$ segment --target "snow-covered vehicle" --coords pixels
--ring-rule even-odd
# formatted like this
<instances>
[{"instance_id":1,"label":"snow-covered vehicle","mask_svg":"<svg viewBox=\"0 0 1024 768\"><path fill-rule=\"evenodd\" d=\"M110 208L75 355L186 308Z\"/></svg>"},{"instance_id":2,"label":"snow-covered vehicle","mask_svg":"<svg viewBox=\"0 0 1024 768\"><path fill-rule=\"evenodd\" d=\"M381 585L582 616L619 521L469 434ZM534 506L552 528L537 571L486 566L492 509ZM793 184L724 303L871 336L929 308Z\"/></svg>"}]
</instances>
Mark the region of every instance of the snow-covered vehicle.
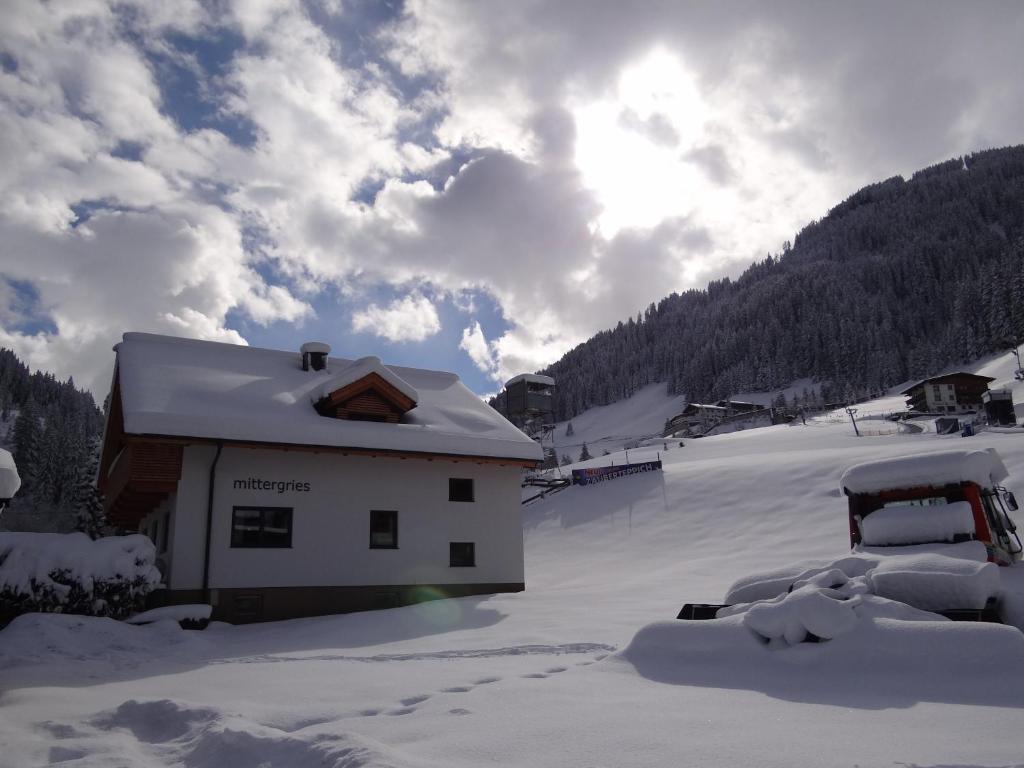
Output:
<instances>
[{"instance_id":1,"label":"snow-covered vehicle","mask_svg":"<svg viewBox=\"0 0 1024 768\"><path fill-rule=\"evenodd\" d=\"M805 562L741 578L729 590L722 605L688 604L679 612L678 619L712 619L747 612L755 619L747 625L765 624L767 640L787 634L787 642L826 637L807 626L821 616L820 608L835 611L837 601L865 607L869 614L896 610L895 604L956 620L1001 621L1024 628L1024 595L1008 591L999 572L1021 561L1022 545L1009 512L1018 510L1016 497L1001 484L1009 474L995 450L935 452L873 461L851 467L844 472L839 485L848 499L851 553L836 560Z\"/></svg>"},{"instance_id":2,"label":"snow-covered vehicle","mask_svg":"<svg viewBox=\"0 0 1024 768\"><path fill-rule=\"evenodd\" d=\"M989 561L1005 567L1021 560L1022 545L1009 512L1019 509L1015 496L1001 484L1009 474L995 450L975 450L921 454L864 463L851 467L842 475L841 487L848 500L851 547L884 547L979 541L985 545Z\"/></svg>"}]
</instances>

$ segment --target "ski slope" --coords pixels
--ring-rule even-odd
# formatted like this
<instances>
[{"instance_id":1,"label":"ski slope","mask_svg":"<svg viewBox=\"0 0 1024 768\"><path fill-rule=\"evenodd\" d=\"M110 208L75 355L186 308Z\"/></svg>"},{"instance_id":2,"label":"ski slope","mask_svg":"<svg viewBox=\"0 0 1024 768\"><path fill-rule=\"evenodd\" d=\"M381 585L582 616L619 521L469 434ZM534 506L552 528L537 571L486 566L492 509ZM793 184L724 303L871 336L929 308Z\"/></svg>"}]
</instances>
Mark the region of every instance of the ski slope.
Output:
<instances>
[{"instance_id":1,"label":"ski slope","mask_svg":"<svg viewBox=\"0 0 1024 768\"><path fill-rule=\"evenodd\" d=\"M577 460L585 442L592 456L601 456L605 451L614 452L641 439L661 434L667 420L679 414L686 405L686 397L668 395L666 384L654 384L643 388L629 398L609 405L596 407L574 417L569 421L557 423L553 433L554 442L559 460L565 454L573 461ZM574 435L565 435L569 422L573 425Z\"/></svg>"},{"instance_id":2,"label":"ski slope","mask_svg":"<svg viewBox=\"0 0 1024 768\"><path fill-rule=\"evenodd\" d=\"M0 634L0 766L378 766L735 766L1018 765L1024 724L1024 635L1009 627L877 618L828 643L771 650L725 622L678 622L673 619L683 602L718 602L737 577L811 558L833 559L848 551L847 511L838 480L848 465L875 458L955 448L996 448L1010 471L1008 485L1024 498L1024 432L985 432L970 438L929 434L855 437L848 421L753 429L689 442L662 454L664 471L563 491L524 508L527 592L429 603L387 611L236 627L217 624L202 632L184 632L171 622L136 627L107 620L60 616L22 616ZM625 433L628 420L609 405L607 426L590 413L573 420L578 434ZM633 461L659 455L655 447L629 451Z\"/></svg>"}]
</instances>

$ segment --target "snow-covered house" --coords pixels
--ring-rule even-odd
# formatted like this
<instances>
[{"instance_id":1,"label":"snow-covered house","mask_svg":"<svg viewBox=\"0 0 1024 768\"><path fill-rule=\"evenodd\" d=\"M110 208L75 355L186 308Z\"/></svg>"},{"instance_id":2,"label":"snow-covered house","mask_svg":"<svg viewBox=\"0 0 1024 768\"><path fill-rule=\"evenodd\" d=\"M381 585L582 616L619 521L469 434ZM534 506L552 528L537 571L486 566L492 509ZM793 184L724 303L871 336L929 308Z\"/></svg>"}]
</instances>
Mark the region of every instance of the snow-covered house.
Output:
<instances>
[{"instance_id":1,"label":"snow-covered house","mask_svg":"<svg viewBox=\"0 0 1024 768\"><path fill-rule=\"evenodd\" d=\"M297 353L137 333L127 333L118 345L99 476L111 522L149 534L156 545L167 589L161 594L167 603L211 602L215 618L232 621L263 620L401 605L431 596L453 596L522 590L524 581L519 495L520 472L541 459L541 449L449 373L389 366L372 357L354 361L329 357L328 346L310 342Z\"/></svg>"},{"instance_id":2,"label":"snow-covered house","mask_svg":"<svg viewBox=\"0 0 1024 768\"><path fill-rule=\"evenodd\" d=\"M964 372L955 372L919 381L901 393L908 398L907 407L912 411L927 413L961 413L969 411L979 411L983 409L983 396L993 378Z\"/></svg>"}]
</instances>

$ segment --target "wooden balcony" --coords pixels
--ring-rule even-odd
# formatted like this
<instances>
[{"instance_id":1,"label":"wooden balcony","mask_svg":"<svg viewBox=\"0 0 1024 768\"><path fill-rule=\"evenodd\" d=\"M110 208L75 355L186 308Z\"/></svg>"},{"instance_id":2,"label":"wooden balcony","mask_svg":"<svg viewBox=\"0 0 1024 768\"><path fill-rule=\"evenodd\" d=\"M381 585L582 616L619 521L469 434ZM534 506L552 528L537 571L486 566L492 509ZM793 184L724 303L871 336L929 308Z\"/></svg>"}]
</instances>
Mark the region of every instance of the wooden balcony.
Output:
<instances>
[{"instance_id":1,"label":"wooden balcony","mask_svg":"<svg viewBox=\"0 0 1024 768\"><path fill-rule=\"evenodd\" d=\"M183 447L179 444L149 442L127 443L115 460L105 480L101 480L101 489L104 493L107 516L111 524L126 528L136 527L139 520L151 511L172 493L176 492L181 473Z\"/></svg>"}]
</instances>

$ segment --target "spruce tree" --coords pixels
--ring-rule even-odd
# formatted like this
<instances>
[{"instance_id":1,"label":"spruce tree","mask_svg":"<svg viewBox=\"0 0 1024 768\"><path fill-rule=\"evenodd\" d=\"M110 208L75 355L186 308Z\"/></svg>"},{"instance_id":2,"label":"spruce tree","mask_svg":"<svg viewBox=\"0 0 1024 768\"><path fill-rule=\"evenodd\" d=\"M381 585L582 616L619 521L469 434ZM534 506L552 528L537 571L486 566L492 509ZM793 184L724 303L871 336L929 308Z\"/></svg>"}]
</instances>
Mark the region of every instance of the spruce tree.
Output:
<instances>
[{"instance_id":1,"label":"spruce tree","mask_svg":"<svg viewBox=\"0 0 1024 768\"><path fill-rule=\"evenodd\" d=\"M96 484L99 462L99 442L95 441L86 461L80 462L77 469L74 497L74 511L77 530L84 532L94 540L103 536L107 526L102 495Z\"/></svg>"},{"instance_id":2,"label":"spruce tree","mask_svg":"<svg viewBox=\"0 0 1024 768\"><path fill-rule=\"evenodd\" d=\"M589 452L586 443L583 443L582 448L578 461L582 462L593 458Z\"/></svg>"}]
</instances>

